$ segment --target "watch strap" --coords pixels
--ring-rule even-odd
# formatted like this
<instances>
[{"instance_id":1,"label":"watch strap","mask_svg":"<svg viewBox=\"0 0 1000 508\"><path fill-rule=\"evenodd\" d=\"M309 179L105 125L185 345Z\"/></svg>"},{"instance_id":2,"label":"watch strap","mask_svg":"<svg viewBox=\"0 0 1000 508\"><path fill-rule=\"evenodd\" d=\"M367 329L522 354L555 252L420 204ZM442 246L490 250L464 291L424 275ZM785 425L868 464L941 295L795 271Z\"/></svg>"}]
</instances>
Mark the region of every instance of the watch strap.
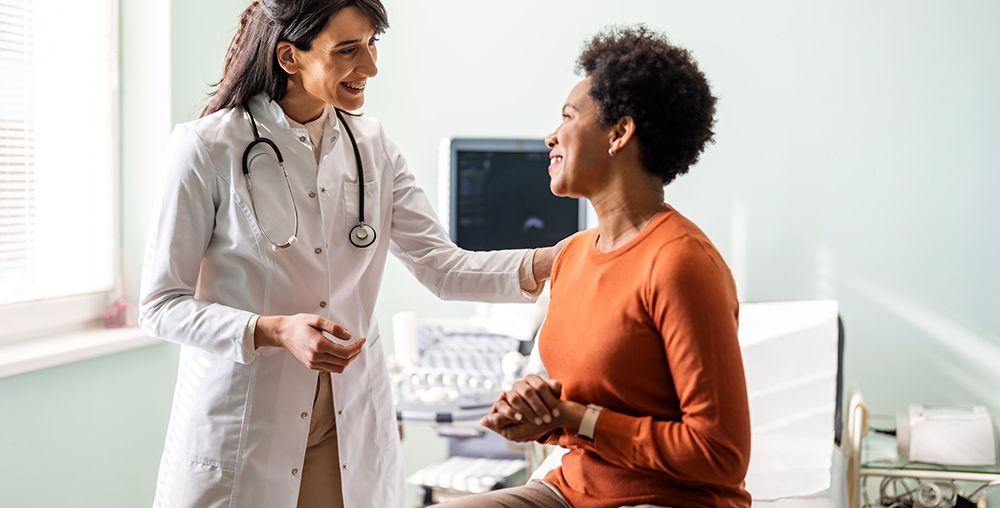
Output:
<instances>
[{"instance_id":1,"label":"watch strap","mask_svg":"<svg viewBox=\"0 0 1000 508\"><path fill-rule=\"evenodd\" d=\"M577 437L589 441L593 442L596 429L597 422L603 407L593 404L589 404L586 409L584 414L581 420L579 428L576 433Z\"/></svg>"}]
</instances>

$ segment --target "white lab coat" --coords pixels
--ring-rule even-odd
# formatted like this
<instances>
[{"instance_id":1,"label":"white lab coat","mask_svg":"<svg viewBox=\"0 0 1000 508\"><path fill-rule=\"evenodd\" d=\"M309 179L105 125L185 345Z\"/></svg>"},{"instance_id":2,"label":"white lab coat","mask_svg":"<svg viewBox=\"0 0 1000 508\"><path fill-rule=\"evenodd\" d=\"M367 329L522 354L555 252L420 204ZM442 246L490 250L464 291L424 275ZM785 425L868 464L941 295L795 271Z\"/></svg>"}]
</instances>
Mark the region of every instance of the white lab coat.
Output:
<instances>
[{"instance_id":1,"label":"white lab coat","mask_svg":"<svg viewBox=\"0 0 1000 508\"><path fill-rule=\"evenodd\" d=\"M377 242L364 250L350 245L347 234L358 221L357 171L352 145L333 111L328 112L318 173L306 129L291 129L279 105L260 95L250 101L261 134L280 146L301 221L296 245L274 252L255 221L240 164L245 147L254 139L243 110L225 110L177 127L171 135L163 183L155 204L142 275L140 324L150 335L181 344L179 369L154 505L172 508L229 507L293 508L296 504L317 376L282 348L261 348L256 355L243 335L250 316L314 313L345 326L356 338L368 337L365 350L342 374L332 376L346 507L391 508L405 505L403 466L388 375L374 310L388 252L392 252L424 285L441 298L504 302L530 302L520 290L517 271L525 251L473 253L458 249L449 240L400 153L375 119L346 117L357 140L365 170L365 221L377 228ZM293 215L287 190L276 166L255 165L251 166L257 207L269 235L280 244L292 233Z\"/></svg>"}]
</instances>

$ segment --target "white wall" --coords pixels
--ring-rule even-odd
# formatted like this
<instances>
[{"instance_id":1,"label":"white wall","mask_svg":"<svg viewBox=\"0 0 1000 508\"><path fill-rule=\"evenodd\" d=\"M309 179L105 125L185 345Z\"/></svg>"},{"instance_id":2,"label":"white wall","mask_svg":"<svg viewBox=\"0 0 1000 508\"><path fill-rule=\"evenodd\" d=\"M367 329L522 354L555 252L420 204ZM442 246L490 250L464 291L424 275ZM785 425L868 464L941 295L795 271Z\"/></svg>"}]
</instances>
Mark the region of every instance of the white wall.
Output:
<instances>
[{"instance_id":1,"label":"white wall","mask_svg":"<svg viewBox=\"0 0 1000 508\"><path fill-rule=\"evenodd\" d=\"M743 301L838 298L847 331L847 378L860 384L874 412L897 412L911 402L987 403L1000 417L1000 338L998 239L1000 164L1000 3L985 1L933 2L773 2L547 1L468 2L460 0L386 1L392 27L380 40L380 75L369 82L365 112L380 119L428 193L435 196L438 140L445 136L543 137L559 122L559 108L575 81L574 62L583 41L606 24L645 22L693 52L719 98L716 144L709 147L700 164L667 188L667 200L706 231L732 266ZM468 312L468 307L426 302L425 294L393 260L386 277L378 310L387 336L390 313L415 307L419 313Z\"/></svg>"}]
</instances>

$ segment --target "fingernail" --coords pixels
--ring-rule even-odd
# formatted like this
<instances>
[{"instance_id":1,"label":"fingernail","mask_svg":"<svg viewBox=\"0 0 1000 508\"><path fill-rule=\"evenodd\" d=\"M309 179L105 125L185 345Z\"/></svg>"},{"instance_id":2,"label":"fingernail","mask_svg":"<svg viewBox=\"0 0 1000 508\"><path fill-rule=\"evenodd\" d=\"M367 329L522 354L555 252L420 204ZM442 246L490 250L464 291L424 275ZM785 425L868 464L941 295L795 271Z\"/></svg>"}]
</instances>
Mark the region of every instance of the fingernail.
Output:
<instances>
[{"instance_id":1,"label":"fingernail","mask_svg":"<svg viewBox=\"0 0 1000 508\"><path fill-rule=\"evenodd\" d=\"M535 424L537 425L541 425L543 423L541 419L537 418L534 421Z\"/></svg>"},{"instance_id":2,"label":"fingernail","mask_svg":"<svg viewBox=\"0 0 1000 508\"><path fill-rule=\"evenodd\" d=\"M552 419L549 415L545 415L544 417L543 415L543 421L544 419L545 423L550 423Z\"/></svg>"},{"instance_id":3,"label":"fingernail","mask_svg":"<svg viewBox=\"0 0 1000 508\"><path fill-rule=\"evenodd\" d=\"M345 330L344 333L344 338L346 339L350 339L352 338L352 334L349 331Z\"/></svg>"},{"instance_id":4,"label":"fingernail","mask_svg":"<svg viewBox=\"0 0 1000 508\"><path fill-rule=\"evenodd\" d=\"M519 421L522 420L522 415L520 414L515 414L515 419Z\"/></svg>"},{"instance_id":5,"label":"fingernail","mask_svg":"<svg viewBox=\"0 0 1000 508\"><path fill-rule=\"evenodd\" d=\"M560 415L560 413L558 409L553 409L552 413L554 417L558 418Z\"/></svg>"}]
</instances>

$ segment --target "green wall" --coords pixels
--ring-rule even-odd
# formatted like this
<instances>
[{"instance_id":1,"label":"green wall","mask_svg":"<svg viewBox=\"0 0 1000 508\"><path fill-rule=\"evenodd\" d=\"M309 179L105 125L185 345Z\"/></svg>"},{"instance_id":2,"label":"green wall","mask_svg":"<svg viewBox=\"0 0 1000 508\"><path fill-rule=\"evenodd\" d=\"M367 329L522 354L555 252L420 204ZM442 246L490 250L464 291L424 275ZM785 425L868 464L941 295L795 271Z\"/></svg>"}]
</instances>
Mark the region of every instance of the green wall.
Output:
<instances>
[{"instance_id":1,"label":"green wall","mask_svg":"<svg viewBox=\"0 0 1000 508\"><path fill-rule=\"evenodd\" d=\"M166 428L177 363L177 346L163 344L6 378L0 380L0 502L5 508L102 508L151 506L158 463Z\"/></svg>"}]
</instances>

